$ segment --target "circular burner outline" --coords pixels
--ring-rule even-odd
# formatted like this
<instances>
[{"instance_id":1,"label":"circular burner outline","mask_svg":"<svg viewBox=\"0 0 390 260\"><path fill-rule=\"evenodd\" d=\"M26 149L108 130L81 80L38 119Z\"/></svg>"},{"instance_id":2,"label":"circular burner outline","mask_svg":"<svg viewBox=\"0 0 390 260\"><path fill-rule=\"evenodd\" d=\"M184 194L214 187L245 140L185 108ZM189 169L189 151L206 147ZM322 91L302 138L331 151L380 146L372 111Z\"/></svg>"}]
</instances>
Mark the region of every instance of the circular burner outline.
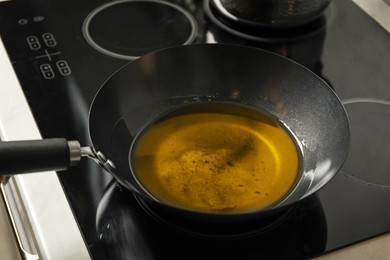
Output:
<instances>
[{"instance_id":1,"label":"circular burner outline","mask_svg":"<svg viewBox=\"0 0 390 260\"><path fill-rule=\"evenodd\" d=\"M101 5L96 8L90 12L84 21L82 28L82 30L84 37L89 44L91 46L98 51L104 54L112 57L117 58L128 60L134 60L140 56L134 56L121 54L114 52L108 50L102 47L93 40L89 32L89 26L93 18L101 11L111 6L128 2L145 2L161 4L175 9L182 13L187 18L191 25L191 31L190 35L186 41L181 45L186 45L191 43L195 40L197 31L198 31L198 26L196 21L194 17L185 9L180 6L173 3L167 2L160 0L118 0Z\"/></svg>"},{"instance_id":2,"label":"circular burner outline","mask_svg":"<svg viewBox=\"0 0 390 260\"><path fill-rule=\"evenodd\" d=\"M341 170L340 173L343 176L348 179L361 185L367 186L368 187L375 188L381 190L390 191L390 185L387 185L370 182L354 176ZM352 99L348 99L342 100L342 104L345 105L359 103L374 103L379 104L386 105L390 106L390 101L381 99L373 98L350 98Z\"/></svg>"}]
</instances>

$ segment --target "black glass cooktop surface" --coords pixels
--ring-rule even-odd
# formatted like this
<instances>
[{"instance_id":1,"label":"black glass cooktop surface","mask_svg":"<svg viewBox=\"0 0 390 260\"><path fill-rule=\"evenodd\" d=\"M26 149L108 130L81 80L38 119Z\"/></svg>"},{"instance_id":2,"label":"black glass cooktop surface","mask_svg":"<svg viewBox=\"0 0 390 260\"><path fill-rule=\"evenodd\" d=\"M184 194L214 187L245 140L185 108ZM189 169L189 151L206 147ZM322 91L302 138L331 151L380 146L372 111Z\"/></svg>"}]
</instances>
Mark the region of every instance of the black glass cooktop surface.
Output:
<instances>
[{"instance_id":1,"label":"black glass cooktop surface","mask_svg":"<svg viewBox=\"0 0 390 260\"><path fill-rule=\"evenodd\" d=\"M256 30L240 27L226 27L208 1L181 1L135 0L103 1L14 0L0 3L0 34L43 137L63 137L80 140L83 144L90 144L88 133L88 110L95 93L110 75L132 60L143 54L169 46L200 43L232 43L259 47L281 54L306 66L327 81L343 101L351 121L351 151L344 166L334 179L318 192L271 219L227 227L223 225L211 226L187 222L174 216L158 214L116 183L109 174L88 160L82 161L80 166L58 174L93 259L197 259L201 258L256 259L264 256L280 259L305 259L314 257L390 231L390 179L389 174L390 162L387 158L390 153L390 75L387 71L390 64L390 34L349 0L333 0L324 14L309 24L286 31Z\"/></svg>"}]
</instances>

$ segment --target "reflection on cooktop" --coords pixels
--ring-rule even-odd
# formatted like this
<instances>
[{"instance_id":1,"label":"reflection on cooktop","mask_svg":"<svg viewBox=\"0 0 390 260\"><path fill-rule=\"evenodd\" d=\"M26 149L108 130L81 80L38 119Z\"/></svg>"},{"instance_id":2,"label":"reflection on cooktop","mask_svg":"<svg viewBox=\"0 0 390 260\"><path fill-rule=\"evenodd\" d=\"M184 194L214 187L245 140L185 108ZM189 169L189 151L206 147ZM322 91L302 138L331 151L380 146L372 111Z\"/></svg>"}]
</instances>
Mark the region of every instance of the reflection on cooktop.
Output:
<instances>
[{"instance_id":1,"label":"reflection on cooktop","mask_svg":"<svg viewBox=\"0 0 390 260\"><path fill-rule=\"evenodd\" d=\"M243 223L232 226L228 224L218 224L218 227L208 226L204 223L196 222L186 223L186 220L173 215L162 214L156 211L150 214L150 208L146 208L144 203L140 208L139 199L135 198L133 194L120 186L117 182L112 182L105 192L97 210L97 231L99 235L99 242L105 249L107 259L146 259L150 258L161 259L202 259L206 258L225 259L258 259L262 257L271 257L277 259L303 259L307 254L312 255L318 254L324 250L327 238L327 231L326 222L321 204L316 196L311 196L290 207L280 214L276 215L274 219L269 218L262 223ZM117 250L109 250L111 244L116 244ZM143 250L145 246L151 247L147 250ZM279 249L283 245L283 250Z\"/></svg>"}]
</instances>

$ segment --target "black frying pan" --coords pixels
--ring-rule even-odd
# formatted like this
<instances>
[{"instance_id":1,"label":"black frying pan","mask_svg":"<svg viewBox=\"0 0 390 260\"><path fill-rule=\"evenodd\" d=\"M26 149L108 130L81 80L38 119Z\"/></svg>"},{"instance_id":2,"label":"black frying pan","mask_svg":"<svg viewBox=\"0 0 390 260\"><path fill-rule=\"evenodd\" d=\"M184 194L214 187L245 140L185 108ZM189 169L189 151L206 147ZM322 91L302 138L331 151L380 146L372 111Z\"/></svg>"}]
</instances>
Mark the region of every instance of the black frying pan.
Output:
<instances>
[{"instance_id":1,"label":"black frying pan","mask_svg":"<svg viewBox=\"0 0 390 260\"><path fill-rule=\"evenodd\" d=\"M349 125L346 113L339 99L328 85L312 72L292 61L272 53L254 48L219 44L200 44L170 48L148 54L126 65L109 78L96 95L90 110L89 127L93 148L86 147L81 148L77 141L67 141L63 139L53 139L34 141L4 142L0 144L0 174L5 175L47 170L62 170L79 161L82 156L91 157L115 176L119 183L145 200L164 210L172 211L192 217L207 219L239 220L258 217L283 206L289 205L315 192L329 181L341 167L347 155L349 147ZM144 127L167 111L203 102L210 104L217 102L230 102L251 108L264 110L280 119L296 136L302 147L303 156L302 171L299 180L289 194L281 201L267 210L240 214L204 213L181 209L158 201L145 192L135 179L130 168L129 157L132 144Z\"/></svg>"}]
</instances>

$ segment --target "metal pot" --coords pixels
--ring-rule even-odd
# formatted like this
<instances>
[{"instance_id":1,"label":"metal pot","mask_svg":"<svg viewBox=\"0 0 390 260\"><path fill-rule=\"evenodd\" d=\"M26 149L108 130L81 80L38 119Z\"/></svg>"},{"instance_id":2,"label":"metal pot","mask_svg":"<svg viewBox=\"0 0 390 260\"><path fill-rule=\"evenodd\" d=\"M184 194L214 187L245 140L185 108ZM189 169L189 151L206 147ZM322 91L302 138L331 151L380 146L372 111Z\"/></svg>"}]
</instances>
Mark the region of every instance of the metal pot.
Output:
<instances>
[{"instance_id":1,"label":"metal pot","mask_svg":"<svg viewBox=\"0 0 390 260\"><path fill-rule=\"evenodd\" d=\"M67 141L63 139L52 139L29 141L6 142L0 143L0 174L5 175L44 170L62 170L79 161L81 157L87 156L93 159L114 175L118 182L154 207L190 218L209 221L241 221L254 219L274 213L314 193L328 182L342 166L349 149L349 122L344 108L339 99L333 91L321 78L302 66L288 59L269 52L254 48L231 45L213 44L199 44L170 48L148 54L126 65L109 78L96 94L90 110L89 127L93 147L81 147L77 141ZM260 109L278 118L296 137L302 148L302 163L299 178L286 196L279 202L266 209L252 212L225 214L219 212L211 213L184 209L156 199L150 196L136 179L131 169L130 153L132 145L144 127L166 112L204 102L208 104L227 102L255 110Z\"/></svg>"},{"instance_id":2,"label":"metal pot","mask_svg":"<svg viewBox=\"0 0 390 260\"><path fill-rule=\"evenodd\" d=\"M210 0L210 2L215 9L227 20L232 23L270 29L287 29L307 24L322 15L329 4L331 0Z\"/></svg>"}]
</instances>

